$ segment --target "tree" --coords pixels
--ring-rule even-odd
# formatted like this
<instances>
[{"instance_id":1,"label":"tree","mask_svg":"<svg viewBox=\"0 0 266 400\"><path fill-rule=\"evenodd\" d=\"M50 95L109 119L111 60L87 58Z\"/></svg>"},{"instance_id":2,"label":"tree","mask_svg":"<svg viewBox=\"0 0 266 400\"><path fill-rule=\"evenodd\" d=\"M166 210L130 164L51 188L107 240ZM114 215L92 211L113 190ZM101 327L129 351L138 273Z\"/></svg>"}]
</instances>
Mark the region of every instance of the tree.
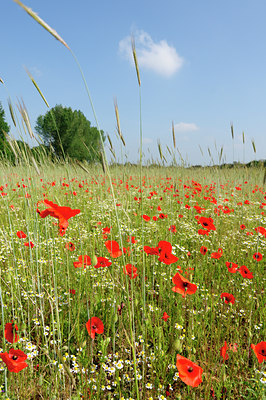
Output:
<instances>
[{"instance_id":1,"label":"tree","mask_svg":"<svg viewBox=\"0 0 266 400\"><path fill-rule=\"evenodd\" d=\"M85 160L90 161L88 162L99 160L100 156L101 146L100 133L104 141L105 139L103 131L99 132L96 127L92 127L90 121L88 121L82 112L76 110L74 111L70 108L64 107L61 105L57 105L43 116L41 114L37 119L35 129L42 138L46 146L52 146L56 154L61 157L65 155L80 161Z\"/></svg>"},{"instance_id":2,"label":"tree","mask_svg":"<svg viewBox=\"0 0 266 400\"><path fill-rule=\"evenodd\" d=\"M0 152L2 153L5 149L7 146L7 141L4 132L7 133L9 132L10 128L6 121L5 120L5 113L1 103L0 101Z\"/></svg>"}]
</instances>

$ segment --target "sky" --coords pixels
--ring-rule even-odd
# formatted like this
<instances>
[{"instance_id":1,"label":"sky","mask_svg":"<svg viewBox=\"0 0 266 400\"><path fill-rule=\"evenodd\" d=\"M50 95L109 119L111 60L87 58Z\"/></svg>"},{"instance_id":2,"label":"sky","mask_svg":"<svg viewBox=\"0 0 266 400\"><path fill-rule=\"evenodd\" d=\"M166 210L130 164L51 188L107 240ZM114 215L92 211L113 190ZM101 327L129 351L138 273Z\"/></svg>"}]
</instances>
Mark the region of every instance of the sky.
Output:
<instances>
[{"instance_id":1,"label":"sky","mask_svg":"<svg viewBox=\"0 0 266 400\"><path fill-rule=\"evenodd\" d=\"M90 1L86 0L25 0L24 4L31 8L64 39L79 61L88 85L100 128L111 137L118 160L134 162L139 161L140 133L142 128L144 161L159 159L158 142L166 159L170 162L173 157L167 149L173 150L178 163L181 158L189 165L208 165L219 162L220 151L223 146L223 156L221 162L244 161L266 159L266 0L225 0L221 1L205 0L111 0ZM13 0L1 0L0 29L1 34L0 77L5 82L0 87L0 97L13 137L19 138L21 133L13 124L9 114L8 101L9 96L14 107L23 99L28 111L33 131L38 116L46 113L48 109L25 72L25 67L29 70L46 98L51 108L58 104L82 111L94 127L96 123L79 69L70 51L38 24ZM117 137L114 98L118 105L121 129L126 143L126 148ZM134 36L141 81L140 91L132 54L131 41ZM177 149L174 149L172 138L172 123L174 123ZM37 143L27 137L26 141L32 146ZM234 128L234 142L231 135L231 123ZM256 153L251 145L254 139Z\"/></svg>"}]
</instances>

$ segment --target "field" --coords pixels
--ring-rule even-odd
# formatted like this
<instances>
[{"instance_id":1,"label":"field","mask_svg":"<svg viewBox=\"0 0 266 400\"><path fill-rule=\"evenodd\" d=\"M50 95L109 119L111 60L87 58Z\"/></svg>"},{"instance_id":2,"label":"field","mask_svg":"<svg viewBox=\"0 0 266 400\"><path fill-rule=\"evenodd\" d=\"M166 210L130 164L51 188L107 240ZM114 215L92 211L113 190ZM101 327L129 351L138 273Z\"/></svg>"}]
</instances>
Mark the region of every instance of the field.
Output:
<instances>
[{"instance_id":1,"label":"field","mask_svg":"<svg viewBox=\"0 0 266 400\"><path fill-rule=\"evenodd\" d=\"M150 168L128 167L110 167L110 175L94 167L84 170L75 165L46 163L36 170L31 167L1 167L0 176L1 201L0 216L0 265L1 351L0 372L1 398L6 399L225 399L263 399L265 383L265 299L266 193L263 184L263 170L258 168L239 168L227 169L205 168L193 169L157 167ZM10 352L12 348L23 352ZM183 356L177 363L177 355Z\"/></svg>"}]
</instances>

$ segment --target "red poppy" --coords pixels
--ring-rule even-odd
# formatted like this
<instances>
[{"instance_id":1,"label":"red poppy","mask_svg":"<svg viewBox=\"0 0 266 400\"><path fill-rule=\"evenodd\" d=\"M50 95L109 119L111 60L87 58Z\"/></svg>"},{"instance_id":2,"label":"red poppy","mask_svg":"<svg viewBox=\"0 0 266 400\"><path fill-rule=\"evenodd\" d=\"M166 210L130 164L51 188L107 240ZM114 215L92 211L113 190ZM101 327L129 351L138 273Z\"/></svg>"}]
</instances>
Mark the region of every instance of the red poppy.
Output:
<instances>
[{"instance_id":1,"label":"red poppy","mask_svg":"<svg viewBox=\"0 0 266 400\"><path fill-rule=\"evenodd\" d=\"M200 235L204 235L208 236L209 235L209 231L208 230L200 229L198 231L199 236Z\"/></svg>"},{"instance_id":2,"label":"red poppy","mask_svg":"<svg viewBox=\"0 0 266 400\"><path fill-rule=\"evenodd\" d=\"M215 232L216 228L214 224L213 225L213 220L212 218L200 217L201 218L197 218L199 224L200 223L203 227L203 228L209 230L207 231L214 230Z\"/></svg>"},{"instance_id":3,"label":"red poppy","mask_svg":"<svg viewBox=\"0 0 266 400\"><path fill-rule=\"evenodd\" d=\"M211 253L211 258L218 259L221 257L222 257L223 251L220 247L217 252L215 252Z\"/></svg>"},{"instance_id":4,"label":"red poppy","mask_svg":"<svg viewBox=\"0 0 266 400\"><path fill-rule=\"evenodd\" d=\"M5 326L5 330L4 335L6 340L10 343L16 343L19 339L19 337L17 333L18 329L18 327L17 325L13 323L13 321L10 323L6 323Z\"/></svg>"},{"instance_id":5,"label":"red poppy","mask_svg":"<svg viewBox=\"0 0 266 400\"><path fill-rule=\"evenodd\" d=\"M263 257L261 253L258 252L253 254L253 259L259 262L260 261L264 258Z\"/></svg>"},{"instance_id":6,"label":"red poppy","mask_svg":"<svg viewBox=\"0 0 266 400\"><path fill-rule=\"evenodd\" d=\"M80 255L77 262L73 262L73 264L75 268L79 268L84 267L84 270L88 264L89 267L91 264L91 258L87 255Z\"/></svg>"},{"instance_id":7,"label":"red poppy","mask_svg":"<svg viewBox=\"0 0 266 400\"><path fill-rule=\"evenodd\" d=\"M142 215L143 219L146 221L150 221L150 217L147 215Z\"/></svg>"},{"instance_id":8,"label":"red poppy","mask_svg":"<svg viewBox=\"0 0 266 400\"><path fill-rule=\"evenodd\" d=\"M200 248L200 252L203 256L204 255L206 254L208 250L207 247L203 246Z\"/></svg>"},{"instance_id":9,"label":"red poppy","mask_svg":"<svg viewBox=\"0 0 266 400\"><path fill-rule=\"evenodd\" d=\"M252 344L251 343L251 348L252 348L257 358L259 363L262 363L265 359L266 361L266 342L264 341L261 342L256 345Z\"/></svg>"},{"instance_id":10,"label":"red poppy","mask_svg":"<svg viewBox=\"0 0 266 400\"><path fill-rule=\"evenodd\" d=\"M227 268L230 273L236 273L238 270L238 264L231 262L226 262L226 264Z\"/></svg>"},{"instance_id":11,"label":"red poppy","mask_svg":"<svg viewBox=\"0 0 266 400\"><path fill-rule=\"evenodd\" d=\"M249 269L244 265L240 267L238 271L239 271L243 278L252 279L253 279L253 275L251 271L249 271Z\"/></svg>"},{"instance_id":12,"label":"red poppy","mask_svg":"<svg viewBox=\"0 0 266 400\"><path fill-rule=\"evenodd\" d=\"M144 252L145 250L146 254L153 255L159 255L159 251L158 247L156 247L144 246Z\"/></svg>"},{"instance_id":13,"label":"red poppy","mask_svg":"<svg viewBox=\"0 0 266 400\"><path fill-rule=\"evenodd\" d=\"M17 233L16 233L18 237L19 238L23 238L23 239L27 237L27 235L22 231L17 231Z\"/></svg>"},{"instance_id":14,"label":"red poppy","mask_svg":"<svg viewBox=\"0 0 266 400\"><path fill-rule=\"evenodd\" d=\"M176 233L177 231L176 226L175 225L171 225L169 228L169 231L173 233Z\"/></svg>"},{"instance_id":15,"label":"red poppy","mask_svg":"<svg viewBox=\"0 0 266 400\"><path fill-rule=\"evenodd\" d=\"M68 242L67 244L66 242L65 248L70 251L74 251L75 250L75 246L72 242Z\"/></svg>"},{"instance_id":16,"label":"red poppy","mask_svg":"<svg viewBox=\"0 0 266 400\"><path fill-rule=\"evenodd\" d=\"M203 369L199 366L188 359L180 355L177 355L176 364L179 374L180 379L189 386L196 387L202 382L202 377Z\"/></svg>"},{"instance_id":17,"label":"red poppy","mask_svg":"<svg viewBox=\"0 0 266 400\"><path fill-rule=\"evenodd\" d=\"M33 242L29 241L31 242L24 243L24 246L33 248L34 246Z\"/></svg>"},{"instance_id":18,"label":"red poppy","mask_svg":"<svg viewBox=\"0 0 266 400\"><path fill-rule=\"evenodd\" d=\"M224 361L227 360L228 360L229 356L227 352L226 354L227 348L227 343L225 340L224 345L225 346L221 347L220 351L220 355L223 357Z\"/></svg>"},{"instance_id":19,"label":"red poppy","mask_svg":"<svg viewBox=\"0 0 266 400\"><path fill-rule=\"evenodd\" d=\"M106 227L102 229L102 232L105 234L110 234L111 228L107 227Z\"/></svg>"},{"instance_id":20,"label":"red poppy","mask_svg":"<svg viewBox=\"0 0 266 400\"><path fill-rule=\"evenodd\" d=\"M127 239L127 242L132 242L130 243L135 244L137 241L134 236L129 237L131 236L129 236Z\"/></svg>"},{"instance_id":21,"label":"red poppy","mask_svg":"<svg viewBox=\"0 0 266 400\"><path fill-rule=\"evenodd\" d=\"M119 245L116 241L111 241L109 240L105 242L105 245L112 258L117 258L121 256L122 255L122 251L120 250Z\"/></svg>"},{"instance_id":22,"label":"red poppy","mask_svg":"<svg viewBox=\"0 0 266 400\"><path fill-rule=\"evenodd\" d=\"M104 325L102 321L97 317L92 317L91 320L90 318L86 324L86 326L87 330L92 339L95 339L95 334L102 334L104 331Z\"/></svg>"},{"instance_id":23,"label":"red poppy","mask_svg":"<svg viewBox=\"0 0 266 400\"><path fill-rule=\"evenodd\" d=\"M255 227L255 231L261 234L266 237L266 229L264 227L260 226L256 228Z\"/></svg>"},{"instance_id":24,"label":"red poppy","mask_svg":"<svg viewBox=\"0 0 266 400\"><path fill-rule=\"evenodd\" d=\"M41 218L45 218L49 215L58 219L59 219L59 233L62 237L64 235L69 224L68 219L80 213L80 209L71 209L70 207L60 206L46 199L45 199L38 202L37 205L37 211L41 217ZM47 209L40 211L38 208L39 203L43 203L49 206Z\"/></svg>"},{"instance_id":25,"label":"red poppy","mask_svg":"<svg viewBox=\"0 0 266 400\"><path fill-rule=\"evenodd\" d=\"M246 227L243 223L241 226L240 224L240 229L243 230L247 229L246 228Z\"/></svg>"},{"instance_id":26,"label":"red poppy","mask_svg":"<svg viewBox=\"0 0 266 400\"><path fill-rule=\"evenodd\" d=\"M76 290L74 289L69 289L69 293L75 295L76 294Z\"/></svg>"},{"instance_id":27,"label":"red poppy","mask_svg":"<svg viewBox=\"0 0 266 400\"><path fill-rule=\"evenodd\" d=\"M165 312L164 311L162 319L165 321L167 321L169 317L169 315Z\"/></svg>"},{"instance_id":28,"label":"red poppy","mask_svg":"<svg viewBox=\"0 0 266 400\"><path fill-rule=\"evenodd\" d=\"M169 265L178 261L178 257L172 254L172 246L169 242L165 241L161 241L158 243L159 255L159 261Z\"/></svg>"},{"instance_id":29,"label":"red poppy","mask_svg":"<svg viewBox=\"0 0 266 400\"><path fill-rule=\"evenodd\" d=\"M233 295L229 293L225 293L227 292L221 294L221 299L224 299L224 302L227 304L231 303L233 304L235 303L235 299Z\"/></svg>"},{"instance_id":30,"label":"red poppy","mask_svg":"<svg viewBox=\"0 0 266 400\"><path fill-rule=\"evenodd\" d=\"M93 268L108 267L113 263L110 260L104 257L97 257L97 264L93 266L95 267Z\"/></svg>"},{"instance_id":31,"label":"red poppy","mask_svg":"<svg viewBox=\"0 0 266 400\"><path fill-rule=\"evenodd\" d=\"M129 276L131 278L129 279L134 279L138 276L137 272L137 268L131 264L127 264L123 269L124 274Z\"/></svg>"},{"instance_id":32,"label":"red poppy","mask_svg":"<svg viewBox=\"0 0 266 400\"><path fill-rule=\"evenodd\" d=\"M193 294L197 291L197 287L196 285L191 283L185 278L177 272L173 278L172 279L173 282L175 286L176 287L172 288L172 291L182 294L182 297L184 297L188 294Z\"/></svg>"},{"instance_id":33,"label":"red poppy","mask_svg":"<svg viewBox=\"0 0 266 400\"><path fill-rule=\"evenodd\" d=\"M234 344L230 344L229 347L231 351L236 352L237 352L238 344L236 343L232 343Z\"/></svg>"},{"instance_id":34,"label":"red poppy","mask_svg":"<svg viewBox=\"0 0 266 400\"><path fill-rule=\"evenodd\" d=\"M9 350L9 353L5 352L6 353L0 353L0 356L6 365L9 371L17 373L28 366L28 364L24 361L27 359L27 355L22 351L20 350L16 350L12 348L12 349Z\"/></svg>"}]
</instances>

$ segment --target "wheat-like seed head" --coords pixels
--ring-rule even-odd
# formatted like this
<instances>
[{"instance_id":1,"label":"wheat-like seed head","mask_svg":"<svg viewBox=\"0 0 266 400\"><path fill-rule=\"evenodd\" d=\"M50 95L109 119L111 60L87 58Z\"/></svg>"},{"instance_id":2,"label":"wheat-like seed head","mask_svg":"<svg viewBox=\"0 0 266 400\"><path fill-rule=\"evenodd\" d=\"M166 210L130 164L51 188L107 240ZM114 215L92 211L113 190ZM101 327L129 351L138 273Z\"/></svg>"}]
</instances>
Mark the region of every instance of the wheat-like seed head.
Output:
<instances>
[{"instance_id":1,"label":"wheat-like seed head","mask_svg":"<svg viewBox=\"0 0 266 400\"><path fill-rule=\"evenodd\" d=\"M48 103L40 89L35 80L31 74L26 67L25 69L29 77L37 90L45 103L48 108L50 108L50 107Z\"/></svg>"},{"instance_id":2,"label":"wheat-like seed head","mask_svg":"<svg viewBox=\"0 0 266 400\"><path fill-rule=\"evenodd\" d=\"M176 141L175 134L174 123L172 120L172 135L174 148L176 148Z\"/></svg>"},{"instance_id":3,"label":"wheat-like seed head","mask_svg":"<svg viewBox=\"0 0 266 400\"><path fill-rule=\"evenodd\" d=\"M136 70L138 82L139 86L141 86L141 83L139 70L137 57L135 43L134 37L132 36L131 40L133 56Z\"/></svg>"},{"instance_id":4,"label":"wheat-like seed head","mask_svg":"<svg viewBox=\"0 0 266 400\"><path fill-rule=\"evenodd\" d=\"M12 0L15 2L21 7L38 23L45 29L60 42L68 49L70 50L69 46L67 44L53 28L52 28L43 20L31 9L23 4L20 0Z\"/></svg>"}]
</instances>

